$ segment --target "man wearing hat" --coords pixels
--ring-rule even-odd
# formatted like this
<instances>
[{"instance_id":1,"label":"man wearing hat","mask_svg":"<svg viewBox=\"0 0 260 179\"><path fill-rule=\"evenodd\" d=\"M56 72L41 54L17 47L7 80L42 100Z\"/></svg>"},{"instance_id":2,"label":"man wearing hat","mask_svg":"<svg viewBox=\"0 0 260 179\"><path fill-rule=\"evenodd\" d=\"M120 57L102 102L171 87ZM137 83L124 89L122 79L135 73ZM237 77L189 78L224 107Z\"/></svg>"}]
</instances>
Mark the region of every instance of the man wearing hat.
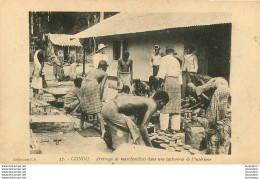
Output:
<instances>
[{"instance_id":1,"label":"man wearing hat","mask_svg":"<svg viewBox=\"0 0 260 179\"><path fill-rule=\"evenodd\" d=\"M185 56L184 54L184 59L182 67L182 71L183 85L182 96L183 98L186 94L186 89L187 79L189 78L189 74L192 73L197 73L198 69L198 62L197 57L193 52L195 51L195 47L191 45L188 45L186 49L187 54Z\"/></svg>"},{"instance_id":2,"label":"man wearing hat","mask_svg":"<svg viewBox=\"0 0 260 179\"><path fill-rule=\"evenodd\" d=\"M108 76L106 72L108 66L106 61L102 60L99 63L98 68L96 69L91 70L87 75L84 81L83 81L80 89L81 91L80 107L82 112L81 118L80 129L81 130L83 129L83 125L85 118L89 115L95 115L97 118L100 124L102 136L103 137L105 130L104 125L101 114L102 104L103 95L104 91L104 87L107 80L107 76Z\"/></svg>"},{"instance_id":3,"label":"man wearing hat","mask_svg":"<svg viewBox=\"0 0 260 179\"><path fill-rule=\"evenodd\" d=\"M155 53L152 55L151 60L152 65L153 69L153 76L157 76L159 69L159 68L161 61L161 56L160 52L161 48L159 45L155 45Z\"/></svg>"},{"instance_id":4,"label":"man wearing hat","mask_svg":"<svg viewBox=\"0 0 260 179\"><path fill-rule=\"evenodd\" d=\"M151 58L151 63L153 70L153 74L149 79L149 84L151 91L156 91L158 87L158 81L155 77L157 76L159 69L161 61L161 56L160 52L161 48L159 45L155 45L154 49L155 51Z\"/></svg>"},{"instance_id":5,"label":"man wearing hat","mask_svg":"<svg viewBox=\"0 0 260 179\"><path fill-rule=\"evenodd\" d=\"M176 59L175 55L177 54L172 47L168 46L166 48L166 56L162 57L160 67L158 74L159 80L159 85L168 93L169 97L169 101L166 106L162 109L162 113L160 116L160 126L161 130L167 130L169 125L169 121L171 121L170 129L174 132L179 131L180 129L180 125L181 115L180 117L181 109L181 92L180 83L179 79L181 74L180 64L178 60Z\"/></svg>"},{"instance_id":6,"label":"man wearing hat","mask_svg":"<svg viewBox=\"0 0 260 179\"><path fill-rule=\"evenodd\" d=\"M109 60L105 53L105 47L106 49L107 45L105 45L101 43L101 44L98 45L98 48L95 55L93 57L93 63L95 68L97 69L100 61L103 60L107 62L107 63L109 67ZM103 98L103 101L107 100L106 99L108 88L108 82L105 83Z\"/></svg>"},{"instance_id":7,"label":"man wearing hat","mask_svg":"<svg viewBox=\"0 0 260 179\"><path fill-rule=\"evenodd\" d=\"M97 68L98 68L98 65L101 60L103 60L107 62L107 64L109 60L108 59L108 58L105 53L105 49L107 46L101 43L101 44L98 45L98 48L95 55L94 54L93 59L94 67Z\"/></svg>"}]
</instances>

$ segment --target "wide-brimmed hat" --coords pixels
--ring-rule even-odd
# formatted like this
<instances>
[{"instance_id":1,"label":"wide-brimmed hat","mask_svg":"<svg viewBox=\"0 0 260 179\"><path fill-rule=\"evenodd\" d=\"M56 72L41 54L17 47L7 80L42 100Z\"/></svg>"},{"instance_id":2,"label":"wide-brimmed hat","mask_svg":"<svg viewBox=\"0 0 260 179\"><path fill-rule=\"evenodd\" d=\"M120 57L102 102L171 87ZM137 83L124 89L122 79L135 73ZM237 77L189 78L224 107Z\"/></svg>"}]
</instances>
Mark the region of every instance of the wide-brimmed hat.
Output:
<instances>
[{"instance_id":1,"label":"wide-brimmed hat","mask_svg":"<svg viewBox=\"0 0 260 179\"><path fill-rule=\"evenodd\" d=\"M166 50L171 50L172 51L174 55L178 55L177 54L173 48L172 46L166 46Z\"/></svg>"},{"instance_id":2,"label":"wide-brimmed hat","mask_svg":"<svg viewBox=\"0 0 260 179\"><path fill-rule=\"evenodd\" d=\"M107 45L105 45L101 43L101 44L98 45L98 48L96 52L98 52L103 49L107 47Z\"/></svg>"}]
</instances>

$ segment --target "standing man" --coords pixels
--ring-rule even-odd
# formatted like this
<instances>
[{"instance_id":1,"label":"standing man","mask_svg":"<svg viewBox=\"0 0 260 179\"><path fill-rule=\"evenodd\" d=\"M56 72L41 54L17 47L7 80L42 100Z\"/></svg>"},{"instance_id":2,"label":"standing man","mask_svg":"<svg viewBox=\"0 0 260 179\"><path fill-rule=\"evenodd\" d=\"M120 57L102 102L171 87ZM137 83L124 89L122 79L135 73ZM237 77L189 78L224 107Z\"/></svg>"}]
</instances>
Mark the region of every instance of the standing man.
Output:
<instances>
[{"instance_id":1,"label":"standing man","mask_svg":"<svg viewBox=\"0 0 260 179\"><path fill-rule=\"evenodd\" d=\"M101 44L98 45L98 50L97 50L95 55L93 57L93 63L95 68L97 69L99 65L99 62L102 60L106 61L106 62L109 67L109 60L105 53L105 47L106 49L107 45L105 45L101 43ZM108 88L108 82L106 81L104 89L103 100L104 102L106 99Z\"/></svg>"},{"instance_id":2,"label":"standing man","mask_svg":"<svg viewBox=\"0 0 260 179\"><path fill-rule=\"evenodd\" d=\"M151 58L151 62L153 70L153 77L152 75L149 79L149 83L151 91L156 91L158 87L158 81L155 77L157 76L159 69L161 61L161 56L160 52L161 48L159 45L155 45L155 52L152 56Z\"/></svg>"},{"instance_id":3,"label":"standing man","mask_svg":"<svg viewBox=\"0 0 260 179\"><path fill-rule=\"evenodd\" d=\"M163 108L162 113L160 117L160 124L161 130L167 130L169 125L169 121L171 121L171 125L170 127L173 133L180 130L180 125L181 115L180 117L181 109L181 91L179 78L181 73L180 64L176 58L173 56L177 54L175 53L173 48L171 47L166 47L166 56L165 56L161 59L161 63L158 75L159 79L159 85L168 93L169 97L169 101L165 107ZM163 80L164 82L162 86L162 84Z\"/></svg>"},{"instance_id":4,"label":"standing man","mask_svg":"<svg viewBox=\"0 0 260 179\"><path fill-rule=\"evenodd\" d=\"M129 59L130 53L128 51L124 51L123 54L123 58L121 59L119 59L118 64L117 79L118 77L118 90L121 91L124 84L130 87L132 83L133 79L133 60Z\"/></svg>"},{"instance_id":5,"label":"standing man","mask_svg":"<svg viewBox=\"0 0 260 179\"><path fill-rule=\"evenodd\" d=\"M44 64L44 50L43 52L42 47L40 43L38 46L39 49L35 52L34 57L34 68L32 76L32 81L31 86L33 89L33 97L37 99L41 97L40 96L42 93L43 84L42 80Z\"/></svg>"},{"instance_id":6,"label":"standing man","mask_svg":"<svg viewBox=\"0 0 260 179\"><path fill-rule=\"evenodd\" d=\"M98 50L97 50L95 55L93 57L93 63L95 68L98 68L99 63L102 59L103 60L107 62L107 64L109 64L108 61L109 61L108 58L105 53L105 49L107 46L103 44L99 44L98 46Z\"/></svg>"},{"instance_id":7,"label":"standing man","mask_svg":"<svg viewBox=\"0 0 260 179\"><path fill-rule=\"evenodd\" d=\"M186 49L187 54L185 55L184 56L184 60L182 66L182 79L183 77L182 97L185 97L186 93L186 87L188 78L190 73L197 73L198 69L198 62L197 57L193 52L195 51L195 47L191 45L188 45Z\"/></svg>"},{"instance_id":8,"label":"standing man","mask_svg":"<svg viewBox=\"0 0 260 179\"><path fill-rule=\"evenodd\" d=\"M85 79L82 83L81 88L81 98L80 105L82 113L81 116L80 131L81 129L82 131L85 118L89 115L93 115L97 116L98 121L100 124L101 131L102 135L102 139L103 138L105 130L103 120L101 114L102 104L102 100L104 91L104 87L107 80L107 76L108 76L106 72L108 66L106 61L102 60L99 63L98 68L90 71Z\"/></svg>"},{"instance_id":9,"label":"standing man","mask_svg":"<svg viewBox=\"0 0 260 179\"><path fill-rule=\"evenodd\" d=\"M76 79L77 75L76 70L77 64L75 58L73 58L75 59L71 58L70 63L69 76L70 80L72 80Z\"/></svg>"},{"instance_id":10,"label":"standing man","mask_svg":"<svg viewBox=\"0 0 260 179\"><path fill-rule=\"evenodd\" d=\"M152 56L151 58L151 62L153 69L153 76L157 76L157 74L158 74L161 61L161 56L160 52L161 48L159 45L155 45L155 52Z\"/></svg>"},{"instance_id":11,"label":"standing man","mask_svg":"<svg viewBox=\"0 0 260 179\"><path fill-rule=\"evenodd\" d=\"M52 58L53 66L53 73L55 77L55 81L58 81L58 77L59 79L58 75L61 73L59 72L60 70L61 63L58 57L58 50L54 50L54 55L50 58Z\"/></svg>"}]
</instances>

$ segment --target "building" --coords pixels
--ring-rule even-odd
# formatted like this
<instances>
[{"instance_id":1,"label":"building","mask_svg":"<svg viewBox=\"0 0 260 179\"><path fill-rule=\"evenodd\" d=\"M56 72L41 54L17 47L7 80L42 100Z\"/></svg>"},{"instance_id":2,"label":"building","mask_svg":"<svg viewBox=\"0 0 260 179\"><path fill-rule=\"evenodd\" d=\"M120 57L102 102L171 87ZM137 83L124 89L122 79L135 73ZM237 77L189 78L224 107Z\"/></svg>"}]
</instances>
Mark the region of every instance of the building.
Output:
<instances>
[{"instance_id":1,"label":"building","mask_svg":"<svg viewBox=\"0 0 260 179\"><path fill-rule=\"evenodd\" d=\"M117 60L122 56L122 52L127 49L130 53L130 57L134 62L134 78L139 78L146 81L152 73L152 69L150 63L151 55L154 50L154 45L157 44L161 46L163 51L165 51L165 47L169 45L173 46L179 58L182 59L187 45L194 45L196 49L195 53L198 58L199 68L198 73L214 76L222 76L229 80L230 70L231 32L231 14L223 13L133 13L120 13L105 20L79 33L74 35L74 38L80 38L91 43L87 43L86 47L95 49L99 43L103 43L107 45L106 54L112 61L108 71L109 75L116 76ZM89 47L89 45L93 45L93 47Z\"/></svg>"},{"instance_id":2,"label":"building","mask_svg":"<svg viewBox=\"0 0 260 179\"><path fill-rule=\"evenodd\" d=\"M77 62L82 61L83 55L83 50L82 46L79 41L79 39L70 39L71 35L61 34L45 34L45 40L46 40L48 45L47 50L48 57L49 57L54 54L54 50L58 50L58 55L63 61L67 61L71 58L74 58Z\"/></svg>"}]
</instances>

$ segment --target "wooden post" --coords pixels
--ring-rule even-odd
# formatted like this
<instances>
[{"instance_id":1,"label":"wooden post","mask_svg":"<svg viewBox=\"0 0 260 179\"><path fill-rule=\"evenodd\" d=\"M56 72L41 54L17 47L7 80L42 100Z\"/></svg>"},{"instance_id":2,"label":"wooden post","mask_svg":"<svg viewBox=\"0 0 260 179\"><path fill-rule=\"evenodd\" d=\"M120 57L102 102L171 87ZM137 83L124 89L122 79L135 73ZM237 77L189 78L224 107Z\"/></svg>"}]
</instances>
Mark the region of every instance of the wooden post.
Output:
<instances>
[{"instance_id":1,"label":"wooden post","mask_svg":"<svg viewBox=\"0 0 260 179\"><path fill-rule=\"evenodd\" d=\"M123 40L121 40L120 43L120 58L123 58Z\"/></svg>"},{"instance_id":2,"label":"wooden post","mask_svg":"<svg viewBox=\"0 0 260 179\"><path fill-rule=\"evenodd\" d=\"M100 22L104 20L104 12L100 12Z\"/></svg>"},{"instance_id":3,"label":"wooden post","mask_svg":"<svg viewBox=\"0 0 260 179\"><path fill-rule=\"evenodd\" d=\"M33 19L33 12L29 13L31 14L30 19L31 25L30 30L31 28L31 35L35 34L34 33L33 28L34 24Z\"/></svg>"},{"instance_id":4,"label":"wooden post","mask_svg":"<svg viewBox=\"0 0 260 179\"><path fill-rule=\"evenodd\" d=\"M83 41L83 71L82 76L86 75L85 74L85 38Z\"/></svg>"},{"instance_id":5,"label":"wooden post","mask_svg":"<svg viewBox=\"0 0 260 179\"><path fill-rule=\"evenodd\" d=\"M77 47L75 45L75 62L77 62Z\"/></svg>"}]
</instances>

